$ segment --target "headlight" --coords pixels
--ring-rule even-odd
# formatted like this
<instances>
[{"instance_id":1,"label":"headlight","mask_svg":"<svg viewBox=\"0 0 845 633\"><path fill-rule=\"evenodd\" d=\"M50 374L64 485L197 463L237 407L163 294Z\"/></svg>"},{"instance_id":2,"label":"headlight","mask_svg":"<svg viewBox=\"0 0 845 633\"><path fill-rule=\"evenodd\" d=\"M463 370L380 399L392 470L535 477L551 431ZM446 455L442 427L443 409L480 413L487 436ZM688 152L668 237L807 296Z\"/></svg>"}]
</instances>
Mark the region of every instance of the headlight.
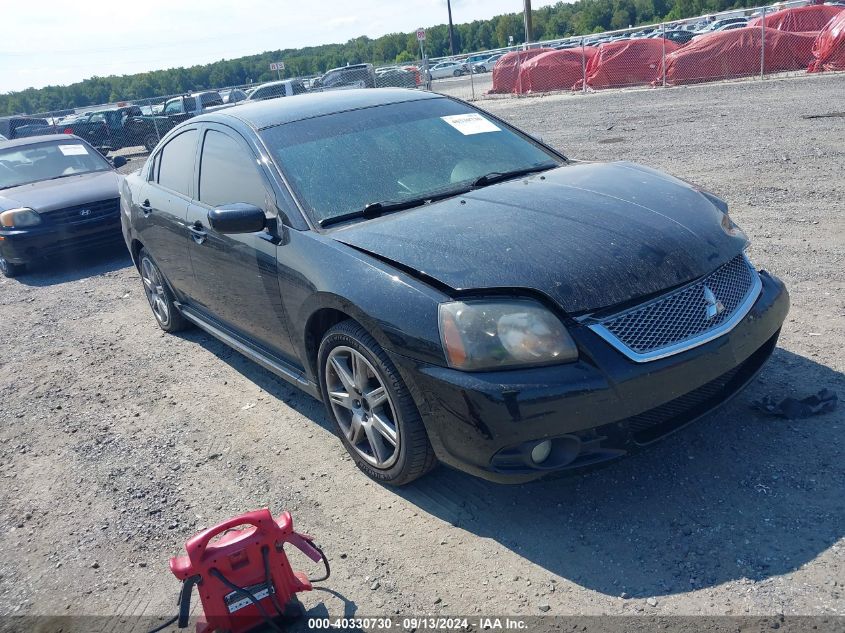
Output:
<instances>
[{"instance_id":1,"label":"headlight","mask_svg":"<svg viewBox=\"0 0 845 633\"><path fill-rule=\"evenodd\" d=\"M724 212L721 221L721 226L725 233L732 237L740 237L748 241L747 237L743 230L737 225L732 220L727 212Z\"/></svg>"},{"instance_id":2,"label":"headlight","mask_svg":"<svg viewBox=\"0 0 845 633\"><path fill-rule=\"evenodd\" d=\"M496 369L508 367L570 362L578 358L576 345L558 318L538 303L528 300L503 300L459 301L441 304L439 314L441 338L449 365L457 369L468 370Z\"/></svg>"},{"instance_id":3,"label":"headlight","mask_svg":"<svg viewBox=\"0 0 845 633\"><path fill-rule=\"evenodd\" d=\"M41 223L41 219L40 215L30 208L17 208L0 213L0 226L11 228L22 228L34 226Z\"/></svg>"}]
</instances>

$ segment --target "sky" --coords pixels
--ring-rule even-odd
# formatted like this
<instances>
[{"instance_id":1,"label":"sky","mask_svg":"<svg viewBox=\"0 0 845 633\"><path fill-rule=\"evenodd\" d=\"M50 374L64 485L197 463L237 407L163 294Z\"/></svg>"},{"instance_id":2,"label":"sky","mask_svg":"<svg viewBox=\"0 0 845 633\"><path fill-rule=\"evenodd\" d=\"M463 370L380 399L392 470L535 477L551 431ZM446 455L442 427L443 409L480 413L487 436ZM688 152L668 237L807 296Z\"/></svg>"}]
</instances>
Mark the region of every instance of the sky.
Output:
<instances>
[{"instance_id":1,"label":"sky","mask_svg":"<svg viewBox=\"0 0 845 633\"><path fill-rule=\"evenodd\" d=\"M376 37L389 33L414 31L418 27L447 23L446 0L43 0L33 5L21 0L2 0L3 27L0 42L0 93L50 85L65 85L93 76L120 75L174 67L196 65L273 50L329 43L342 43L361 35ZM523 0L452 0L453 20L456 24L522 10ZM553 4L556 0L532 0L533 9Z\"/></svg>"}]
</instances>

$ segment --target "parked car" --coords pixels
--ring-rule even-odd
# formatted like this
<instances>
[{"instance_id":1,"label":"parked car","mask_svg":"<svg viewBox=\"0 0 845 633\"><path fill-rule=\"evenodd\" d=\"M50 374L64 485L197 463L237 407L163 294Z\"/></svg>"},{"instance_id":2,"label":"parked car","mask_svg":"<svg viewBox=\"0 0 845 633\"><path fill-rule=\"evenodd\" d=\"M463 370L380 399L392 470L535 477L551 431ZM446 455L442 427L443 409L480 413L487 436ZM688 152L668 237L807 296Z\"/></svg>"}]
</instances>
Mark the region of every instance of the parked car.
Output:
<instances>
[{"instance_id":1,"label":"parked car","mask_svg":"<svg viewBox=\"0 0 845 633\"><path fill-rule=\"evenodd\" d=\"M183 120L217 107L221 107L225 105L223 99L217 91L205 91L186 95L178 96L167 100L162 111L162 115Z\"/></svg>"},{"instance_id":2,"label":"parked car","mask_svg":"<svg viewBox=\"0 0 845 633\"><path fill-rule=\"evenodd\" d=\"M429 72L431 79L440 79L453 76L458 77L463 75L465 71L464 66L461 62L453 61L443 61L434 65L429 68Z\"/></svg>"},{"instance_id":3,"label":"parked car","mask_svg":"<svg viewBox=\"0 0 845 633\"><path fill-rule=\"evenodd\" d=\"M20 275L31 261L70 251L91 250L105 243L120 239L118 184L120 178L114 168L125 165L125 158L117 156L111 164L93 147L79 137L62 135L46 135L8 141L0 145L0 270L7 278Z\"/></svg>"},{"instance_id":4,"label":"parked car","mask_svg":"<svg viewBox=\"0 0 845 633\"><path fill-rule=\"evenodd\" d=\"M291 80L276 81L265 83L253 88L248 92L246 100L251 102L288 96L293 96L306 93L308 91L301 80L297 79L289 79Z\"/></svg>"},{"instance_id":5,"label":"parked car","mask_svg":"<svg viewBox=\"0 0 845 633\"><path fill-rule=\"evenodd\" d=\"M698 34L702 34L716 31L729 24L740 24L744 26L748 21L748 18L744 17L731 17L712 21L712 22L695 32Z\"/></svg>"},{"instance_id":6,"label":"parked car","mask_svg":"<svg viewBox=\"0 0 845 633\"><path fill-rule=\"evenodd\" d=\"M150 104L141 105L140 107L142 115L149 116L159 114L163 111L164 105L163 103L148 105Z\"/></svg>"},{"instance_id":7,"label":"parked car","mask_svg":"<svg viewBox=\"0 0 845 633\"><path fill-rule=\"evenodd\" d=\"M31 117L23 115L0 117L0 133L8 139L14 139L54 133L55 129L46 119Z\"/></svg>"},{"instance_id":8,"label":"parked car","mask_svg":"<svg viewBox=\"0 0 845 633\"><path fill-rule=\"evenodd\" d=\"M414 77L415 86L419 86L423 83L422 80L422 75L419 68L413 65L409 65L405 66L402 66L401 69L410 73Z\"/></svg>"},{"instance_id":9,"label":"parked car","mask_svg":"<svg viewBox=\"0 0 845 633\"><path fill-rule=\"evenodd\" d=\"M747 21L742 22L736 22L732 23L724 24L717 28L710 32L720 32L729 30L733 30L742 28L746 28L748 26Z\"/></svg>"},{"instance_id":10,"label":"parked car","mask_svg":"<svg viewBox=\"0 0 845 633\"><path fill-rule=\"evenodd\" d=\"M153 106L153 111L160 107L159 114L145 115L137 123L144 126L145 132L141 142L149 152L158 144L161 137L176 125L202 113L230 107L235 104L224 104L223 99L217 91L206 91L169 98L162 106Z\"/></svg>"},{"instance_id":11,"label":"parked car","mask_svg":"<svg viewBox=\"0 0 845 633\"><path fill-rule=\"evenodd\" d=\"M466 67L471 68L477 64L486 60L491 56L490 53L482 53L478 54L472 55L462 60L462 62Z\"/></svg>"},{"instance_id":12,"label":"parked car","mask_svg":"<svg viewBox=\"0 0 845 633\"><path fill-rule=\"evenodd\" d=\"M788 309L788 294L779 279L755 269L744 254L749 240L729 218L727 204L709 192L649 168L629 163L578 163L495 117L450 97L414 90L384 89L335 92L258 103L202 115L173 129L138 171L121 184L123 233L159 327L170 333L194 323L324 403L343 444L362 471L382 483L405 484L427 472L438 460L491 480L515 482L613 460L687 424L730 398L754 376L772 352Z\"/></svg>"},{"instance_id":13,"label":"parked car","mask_svg":"<svg viewBox=\"0 0 845 633\"><path fill-rule=\"evenodd\" d=\"M658 33L655 37L656 38L662 37L668 41L672 41L678 44L685 44L692 40L695 36L694 32L683 30L671 30L662 34Z\"/></svg>"},{"instance_id":14,"label":"parked car","mask_svg":"<svg viewBox=\"0 0 845 633\"><path fill-rule=\"evenodd\" d=\"M628 38L633 39L649 38L655 31L659 31L659 29L657 28L651 27L629 34L625 34Z\"/></svg>"},{"instance_id":15,"label":"parked car","mask_svg":"<svg viewBox=\"0 0 845 633\"><path fill-rule=\"evenodd\" d=\"M399 68L389 68L382 70L376 71L375 77L376 81L376 87L391 87L414 88L418 85L417 80L417 76L413 73L407 70Z\"/></svg>"},{"instance_id":16,"label":"parked car","mask_svg":"<svg viewBox=\"0 0 845 633\"><path fill-rule=\"evenodd\" d=\"M475 64L473 68L475 73L482 73L491 72L496 63L503 55L503 53L498 53L487 58Z\"/></svg>"},{"instance_id":17,"label":"parked car","mask_svg":"<svg viewBox=\"0 0 845 633\"><path fill-rule=\"evenodd\" d=\"M163 130L156 130L156 124L149 118L144 117L140 106L131 106L115 107L92 111L68 121L63 121L58 129L61 133L74 135L84 139L103 154L123 148L149 144L153 138L152 147L156 144L160 133L167 132L173 125L163 125Z\"/></svg>"},{"instance_id":18,"label":"parked car","mask_svg":"<svg viewBox=\"0 0 845 633\"><path fill-rule=\"evenodd\" d=\"M332 69L328 71L321 77L316 80L313 84L314 89L323 90L358 88L375 88L375 73L372 64L356 64Z\"/></svg>"},{"instance_id":19,"label":"parked car","mask_svg":"<svg viewBox=\"0 0 845 633\"><path fill-rule=\"evenodd\" d=\"M246 92L240 89L226 89L218 91L222 99L225 104L236 103L245 100L247 96Z\"/></svg>"}]
</instances>

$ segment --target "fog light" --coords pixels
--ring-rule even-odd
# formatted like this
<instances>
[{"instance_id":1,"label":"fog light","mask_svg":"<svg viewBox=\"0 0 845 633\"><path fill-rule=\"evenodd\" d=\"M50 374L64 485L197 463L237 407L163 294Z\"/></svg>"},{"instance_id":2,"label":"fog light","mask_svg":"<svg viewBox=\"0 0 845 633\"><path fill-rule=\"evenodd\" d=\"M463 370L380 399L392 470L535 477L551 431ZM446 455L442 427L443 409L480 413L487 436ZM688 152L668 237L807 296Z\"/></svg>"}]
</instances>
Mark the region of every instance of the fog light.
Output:
<instances>
[{"instance_id":1,"label":"fog light","mask_svg":"<svg viewBox=\"0 0 845 633\"><path fill-rule=\"evenodd\" d=\"M551 453L552 445L551 441L545 440L535 445L531 452L531 458L534 463L539 464L545 461Z\"/></svg>"}]
</instances>

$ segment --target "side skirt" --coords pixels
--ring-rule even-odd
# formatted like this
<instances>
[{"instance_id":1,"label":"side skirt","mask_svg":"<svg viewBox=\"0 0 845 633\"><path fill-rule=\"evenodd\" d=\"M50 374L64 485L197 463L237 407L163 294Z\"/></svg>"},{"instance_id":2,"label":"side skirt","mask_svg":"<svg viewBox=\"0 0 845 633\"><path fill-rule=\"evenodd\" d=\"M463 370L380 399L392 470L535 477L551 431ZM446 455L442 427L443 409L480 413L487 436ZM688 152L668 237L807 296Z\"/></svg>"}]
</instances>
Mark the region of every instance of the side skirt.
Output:
<instances>
[{"instance_id":1,"label":"side skirt","mask_svg":"<svg viewBox=\"0 0 845 633\"><path fill-rule=\"evenodd\" d=\"M179 309L185 318L230 347L271 372L317 399L322 400L321 394L317 385L305 378L302 372L280 359L269 356L210 322L189 307L182 305L177 305Z\"/></svg>"}]
</instances>

